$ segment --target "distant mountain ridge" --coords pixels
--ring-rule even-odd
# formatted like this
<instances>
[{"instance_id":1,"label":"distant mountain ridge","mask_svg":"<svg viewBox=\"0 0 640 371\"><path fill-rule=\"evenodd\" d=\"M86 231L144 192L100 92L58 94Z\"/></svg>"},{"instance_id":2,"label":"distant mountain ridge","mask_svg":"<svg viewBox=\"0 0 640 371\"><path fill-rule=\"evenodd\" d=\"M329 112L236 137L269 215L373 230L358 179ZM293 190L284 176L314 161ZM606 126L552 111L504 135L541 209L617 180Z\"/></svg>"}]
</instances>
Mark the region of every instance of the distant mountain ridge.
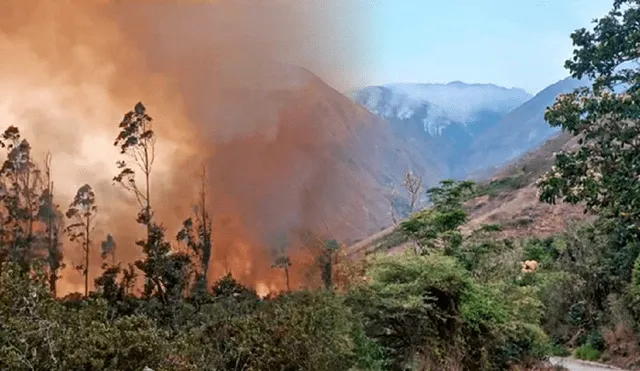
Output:
<instances>
[{"instance_id":1,"label":"distant mountain ridge","mask_svg":"<svg viewBox=\"0 0 640 371\"><path fill-rule=\"evenodd\" d=\"M407 142L416 149L421 151L444 167L443 176L449 176L454 173L453 169L462 166L460 154L465 152L476 137L493 127L510 111L530 99L531 95L522 89L501 87L493 84L471 84L456 81L446 84L413 84L401 83L367 87L349 94L353 100L374 114L391 122L394 134Z\"/></svg>"},{"instance_id":2,"label":"distant mountain ridge","mask_svg":"<svg viewBox=\"0 0 640 371\"><path fill-rule=\"evenodd\" d=\"M421 84L399 83L366 87L349 94L355 101L374 113L387 119L402 120L420 119L424 125L425 130L432 135L441 135L444 128L451 124L465 124L475 121L481 113L491 112L505 114L531 98L530 94L521 89L514 88L510 89L491 84L467 84L457 81L446 84Z\"/></svg>"},{"instance_id":3,"label":"distant mountain ridge","mask_svg":"<svg viewBox=\"0 0 640 371\"><path fill-rule=\"evenodd\" d=\"M541 145L555 134L559 132L559 128L552 127L545 121L544 116L546 109L554 104L558 95L571 92L577 88L586 86L589 82L585 79L581 80L566 78L549 86L541 91L532 98L503 117L498 123L475 138L473 142L466 152L465 167L454 172L453 176L464 176L469 173L492 167L498 167Z\"/></svg>"},{"instance_id":4,"label":"distant mountain ridge","mask_svg":"<svg viewBox=\"0 0 640 371\"><path fill-rule=\"evenodd\" d=\"M472 84L456 81L445 84L420 84L398 83L367 87L349 94L353 100L372 113L389 121L395 135L405 140L417 149L444 166L443 176L454 178L463 178L502 165L542 143L558 132L544 121L544 110L553 103L558 94L571 92L578 87L586 85L587 80L579 81L569 77L546 88L534 96L519 88L507 88L491 84Z\"/></svg>"}]
</instances>

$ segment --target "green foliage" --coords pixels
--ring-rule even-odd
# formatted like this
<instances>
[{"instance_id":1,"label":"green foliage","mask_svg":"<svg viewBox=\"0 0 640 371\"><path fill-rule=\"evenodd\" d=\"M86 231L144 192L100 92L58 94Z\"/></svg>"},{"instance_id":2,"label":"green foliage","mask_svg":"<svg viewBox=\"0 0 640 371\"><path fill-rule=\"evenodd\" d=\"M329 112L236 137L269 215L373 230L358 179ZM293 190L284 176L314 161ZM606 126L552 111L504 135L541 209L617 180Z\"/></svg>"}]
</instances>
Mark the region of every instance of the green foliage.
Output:
<instances>
[{"instance_id":1,"label":"green foliage","mask_svg":"<svg viewBox=\"0 0 640 371\"><path fill-rule=\"evenodd\" d=\"M365 319L365 329L368 336L378 341L391 361L389 369L400 370L415 363L416 359L437 369L443 369L454 364L466 369L500 369L511 363L516 363L524 359L542 357L546 348L546 337L538 325L540 314L529 308L496 286L480 285L453 257L431 254L424 256L405 255L400 257L385 257L377 259L367 273L372 282L358 287L349 294L348 301L353 310Z\"/></svg>"},{"instance_id":2,"label":"green foliage","mask_svg":"<svg viewBox=\"0 0 640 371\"><path fill-rule=\"evenodd\" d=\"M32 263L37 257L39 253L36 242L37 238L34 230L40 208L40 200L41 182L40 171L34 162L31 153L32 148L28 141L22 137L18 128L10 125L0 137L0 147L7 149L6 158L0 168L0 201L5 209L0 220L0 259L18 263L24 272L29 271Z\"/></svg>"},{"instance_id":3,"label":"green foliage","mask_svg":"<svg viewBox=\"0 0 640 371\"><path fill-rule=\"evenodd\" d=\"M20 370L45 369L50 370L85 369L94 370L140 370L146 365L155 367L163 364L171 351L168 339L164 332L156 328L151 320L142 316L122 317L110 322L105 315L106 303L102 301L86 300L76 307L67 308L51 296L45 284L45 277L39 274L35 280L26 278L18 272L15 266L5 264L0 280L0 314L4 319L0 327L0 363L3 369Z\"/></svg>"},{"instance_id":4,"label":"green foliage","mask_svg":"<svg viewBox=\"0 0 640 371\"><path fill-rule=\"evenodd\" d=\"M603 351L605 348L605 342L604 338L602 334L599 330L594 330L589 333L586 340L586 345L587 345L599 351Z\"/></svg>"},{"instance_id":5,"label":"green foliage","mask_svg":"<svg viewBox=\"0 0 640 371\"><path fill-rule=\"evenodd\" d=\"M303 291L282 296L247 307L243 301L228 302L223 306L214 303L203 306L200 312L201 319L186 331L183 340L188 347L182 351L190 359L194 360L197 369L209 369L216 366L220 369L254 369L259 370L282 369L329 370L348 369L358 362L375 363L375 350L368 340L359 336L359 346L353 337L358 331L350 311L344 305L341 297L328 291ZM357 351L363 352L360 358Z\"/></svg>"},{"instance_id":6,"label":"green foliage","mask_svg":"<svg viewBox=\"0 0 640 371\"><path fill-rule=\"evenodd\" d=\"M463 292L470 283L464 272L453 259L432 255L426 256L397 258L387 257L379 259L367 273L371 278L371 284L358 286L349 296L348 303L357 313L365 319L365 328L368 336L379 341L392 361L389 369L401 369L412 362L416 355L433 358L436 363L441 364L439 353L443 351L443 343L461 341L454 332L458 325L456 317Z\"/></svg>"},{"instance_id":7,"label":"green foliage","mask_svg":"<svg viewBox=\"0 0 640 371\"><path fill-rule=\"evenodd\" d=\"M550 356L561 357L567 357L571 355L571 352L564 346L560 344L554 343L550 346L549 350L549 354Z\"/></svg>"},{"instance_id":8,"label":"green foliage","mask_svg":"<svg viewBox=\"0 0 640 371\"><path fill-rule=\"evenodd\" d=\"M534 260L541 264L543 267L551 264L559 257L562 246L562 242L555 238L547 238L543 239L533 238L525 242L524 253L524 260Z\"/></svg>"},{"instance_id":9,"label":"green foliage","mask_svg":"<svg viewBox=\"0 0 640 371\"><path fill-rule=\"evenodd\" d=\"M493 199L506 192L512 190L516 190L522 188L528 184L528 180L524 174L516 175L504 178L493 180L487 184L479 184L476 188L473 194L474 197L485 196L485 195L489 196L489 199Z\"/></svg>"},{"instance_id":10,"label":"green foliage","mask_svg":"<svg viewBox=\"0 0 640 371\"><path fill-rule=\"evenodd\" d=\"M333 273L335 261L335 257L340 247L339 243L335 239L332 239L325 241L322 247L318 258L318 262L321 272L321 277L323 282L326 289L330 289L333 288Z\"/></svg>"},{"instance_id":11,"label":"green foliage","mask_svg":"<svg viewBox=\"0 0 640 371\"><path fill-rule=\"evenodd\" d=\"M400 230L412 239L416 246L416 251L420 253L442 247L454 250L461 242L462 237L458 229L467 221L467 214L463 207L463 202L473 189L474 183L469 181L461 181L446 180L441 182L441 187L431 188L427 192L434 207L423 210L417 213L408 220L401 223Z\"/></svg>"},{"instance_id":12,"label":"green foliage","mask_svg":"<svg viewBox=\"0 0 640 371\"><path fill-rule=\"evenodd\" d=\"M240 369L270 370L274 369L337 370L359 366L365 369L384 369L385 362L379 346L364 334L362 325L344 304L342 297L329 291L304 291L277 297L267 301L245 295L235 296L239 292L250 292L230 279L220 281L215 290L217 295L196 309L184 301L181 314L188 313L180 322L180 331L176 332L158 322L143 306L138 314L113 314L108 303L102 298L93 298L64 302L53 299L45 286L46 276L30 279L19 273L19 269L6 264L0 279L0 315L5 319L0 325L0 364L3 368L15 370L43 369L54 370L80 369L97 370L140 370L147 366L157 370Z\"/></svg>"},{"instance_id":13,"label":"green foliage","mask_svg":"<svg viewBox=\"0 0 640 371\"><path fill-rule=\"evenodd\" d=\"M589 345L582 345L574 351L574 356L579 359L590 361L595 361L599 360L601 356L601 352L598 350Z\"/></svg>"},{"instance_id":14,"label":"green foliage","mask_svg":"<svg viewBox=\"0 0 640 371\"><path fill-rule=\"evenodd\" d=\"M637 223L640 213L640 185L638 178L640 171L640 155L638 118L640 97L639 91L640 71L635 64L620 65L640 57L637 45L640 35L636 25L640 17L639 2L631 0L618 0L608 15L596 21L594 30L579 29L571 35L575 46L574 57L565 64L575 78L586 76L594 80L590 88L579 89L572 93L559 96L555 104L546 112L545 117L548 122L580 138L578 151L557 153L555 166L539 183L541 200L552 203L561 200L572 203L584 202L586 211L597 212L601 220L597 227L610 238L609 248L615 251L611 259L616 261L618 279L629 282L633 262L638 254L640 233ZM623 94L615 91L615 87L627 87Z\"/></svg>"}]
</instances>

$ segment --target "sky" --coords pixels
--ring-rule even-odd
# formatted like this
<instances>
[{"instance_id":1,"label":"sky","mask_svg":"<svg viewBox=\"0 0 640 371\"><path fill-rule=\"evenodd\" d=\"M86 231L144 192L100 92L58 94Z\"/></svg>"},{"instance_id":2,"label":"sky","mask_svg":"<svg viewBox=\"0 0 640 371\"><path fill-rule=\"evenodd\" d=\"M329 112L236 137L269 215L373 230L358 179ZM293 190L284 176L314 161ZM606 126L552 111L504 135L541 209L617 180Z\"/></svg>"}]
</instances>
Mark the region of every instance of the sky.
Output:
<instances>
[{"instance_id":1,"label":"sky","mask_svg":"<svg viewBox=\"0 0 640 371\"><path fill-rule=\"evenodd\" d=\"M551 84L568 76L569 72L563 68L564 61L572 56L572 47L570 35L575 29L591 26L591 20L606 14L611 8L613 0L372 0L370 17L371 43L376 51L365 65L368 85L404 82L446 83L452 81L461 81L469 83L492 83L500 86L521 88L534 94Z\"/></svg>"}]
</instances>

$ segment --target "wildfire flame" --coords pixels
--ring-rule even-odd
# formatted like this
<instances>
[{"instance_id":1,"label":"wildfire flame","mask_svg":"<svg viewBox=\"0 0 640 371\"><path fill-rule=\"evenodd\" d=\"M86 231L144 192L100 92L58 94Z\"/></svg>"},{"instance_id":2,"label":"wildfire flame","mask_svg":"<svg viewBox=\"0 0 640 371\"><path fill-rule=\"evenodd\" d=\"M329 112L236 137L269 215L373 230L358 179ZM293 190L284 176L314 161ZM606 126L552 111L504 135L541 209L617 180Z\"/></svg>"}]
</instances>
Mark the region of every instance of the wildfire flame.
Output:
<instances>
[{"instance_id":1,"label":"wildfire flame","mask_svg":"<svg viewBox=\"0 0 640 371\"><path fill-rule=\"evenodd\" d=\"M167 237L171 240L195 203L200 167L204 161L210 172L209 206L214 219L214 246L211 281L230 271L240 282L254 286L261 296L287 287L282 270L272 268L274 256L270 238L273 234L298 228L317 228L318 222L312 200L340 187L339 180L324 179L328 158L319 156L336 143L322 140L312 123L302 127L291 110L283 116L282 102L275 95L313 89L313 81L303 69L289 69L291 64L303 65L331 82L358 83L357 65L352 55L364 42L344 26L354 21L333 17L345 11L336 1L302 3L287 1L109 1L3 0L0 4L0 114L3 126L16 125L31 143L36 157L41 159L48 150L53 154L53 175L57 201L64 211L78 188L88 182L96 192L99 214L90 271L93 278L101 273L100 242L110 232L117 243L116 259L127 264L140 257L140 249L133 244L144 232L134 221L138 208L131 195L113 185L112 178L117 172L114 162L123 158L113 143L121 117L139 101L143 101L153 119L158 142L151 182L152 206L157 217L167 228ZM316 263L315 254L292 239L290 249L292 288L316 284L318 277L309 278L309 271ZM59 284L59 295L82 290L82 273L66 268ZM72 243L64 242L64 261L70 267L81 261L82 251ZM331 207L331 199L323 198L324 207Z\"/></svg>"}]
</instances>

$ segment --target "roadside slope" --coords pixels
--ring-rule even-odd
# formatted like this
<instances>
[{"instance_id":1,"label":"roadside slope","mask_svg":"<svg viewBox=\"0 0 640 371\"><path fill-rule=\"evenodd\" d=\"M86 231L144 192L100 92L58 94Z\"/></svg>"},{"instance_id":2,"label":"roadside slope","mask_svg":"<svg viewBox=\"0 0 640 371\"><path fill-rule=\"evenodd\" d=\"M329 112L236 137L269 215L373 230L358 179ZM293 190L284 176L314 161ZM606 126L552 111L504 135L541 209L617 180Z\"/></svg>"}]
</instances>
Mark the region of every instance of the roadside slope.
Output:
<instances>
[{"instance_id":1,"label":"roadside slope","mask_svg":"<svg viewBox=\"0 0 640 371\"><path fill-rule=\"evenodd\" d=\"M502 228L501 236L510 238L530 236L544 237L563 231L571 222L588 218L583 212L582 206L560 203L555 206L539 202L535 183L538 178L551 168L554 161L554 154L562 150L570 151L576 148L577 140L564 132L555 135L543 145L512 162L496 172L491 178L478 182L475 196L466 203L470 221L463 228L463 232L468 232L484 224L499 224ZM348 254L355 259L374 252L395 253L411 246L394 225L387 228L348 247Z\"/></svg>"}]
</instances>

